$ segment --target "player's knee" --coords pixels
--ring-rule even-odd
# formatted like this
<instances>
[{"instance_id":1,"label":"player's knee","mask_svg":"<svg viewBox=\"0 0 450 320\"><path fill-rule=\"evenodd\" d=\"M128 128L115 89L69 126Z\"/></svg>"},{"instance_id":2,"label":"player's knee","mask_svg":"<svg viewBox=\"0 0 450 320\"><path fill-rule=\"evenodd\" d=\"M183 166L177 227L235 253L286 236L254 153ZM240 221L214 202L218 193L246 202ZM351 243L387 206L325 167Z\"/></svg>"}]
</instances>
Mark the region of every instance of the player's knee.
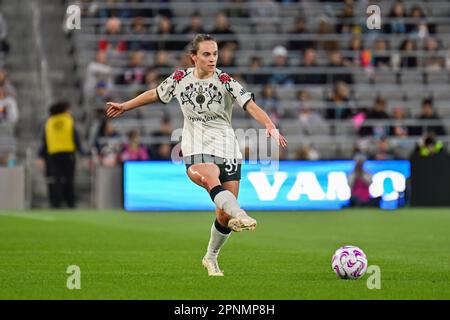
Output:
<instances>
[{"instance_id":1,"label":"player's knee","mask_svg":"<svg viewBox=\"0 0 450 320\"><path fill-rule=\"evenodd\" d=\"M217 183L218 177L216 177L212 175L208 174L209 175L202 176L202 184L209 189L210 189L216 185L217 185Z\"/></svg>"}]
</instances>

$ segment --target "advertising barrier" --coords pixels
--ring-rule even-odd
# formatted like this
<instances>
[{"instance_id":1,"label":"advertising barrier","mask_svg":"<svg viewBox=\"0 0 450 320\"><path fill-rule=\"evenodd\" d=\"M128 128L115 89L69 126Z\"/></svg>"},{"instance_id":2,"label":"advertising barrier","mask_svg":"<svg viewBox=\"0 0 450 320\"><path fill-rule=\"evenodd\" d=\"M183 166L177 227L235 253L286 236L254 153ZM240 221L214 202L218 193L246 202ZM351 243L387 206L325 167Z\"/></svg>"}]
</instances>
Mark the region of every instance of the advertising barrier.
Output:
<instances>
[{"instance_id":1,"label":"advertising barrier","mask_svg":"<svg viewBox=\"0 0 450 320\"><path fill-rule=\"evenodd\" d=\"M348 205L351 197L351 192L348 183L348 175L354 170L354 161L280 161L278 170L274 172L266 171L262 165L243 163L242 168L242 179L240 183L239 201L242 207L248 210L336 210ZM124 206L126 210L133 211L190 210L214 210L214 204L205 190L191 182L187 175L185 165L169 162L126 162L124 166ZM397 161L366 161L363 168L372 174L372 182L369 190L372 197L391 201L395 201L404 195L410 174L410 164L408 160Z\"/></svg>"}]
</instances>

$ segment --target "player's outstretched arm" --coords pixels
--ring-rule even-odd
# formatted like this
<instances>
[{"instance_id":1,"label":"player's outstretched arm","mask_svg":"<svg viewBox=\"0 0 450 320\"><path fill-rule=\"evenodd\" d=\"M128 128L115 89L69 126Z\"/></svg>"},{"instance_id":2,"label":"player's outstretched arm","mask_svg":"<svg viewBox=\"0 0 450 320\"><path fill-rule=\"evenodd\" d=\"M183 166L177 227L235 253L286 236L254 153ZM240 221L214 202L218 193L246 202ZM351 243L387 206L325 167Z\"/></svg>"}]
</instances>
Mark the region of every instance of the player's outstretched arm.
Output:
<instances>
[{"instance_id":1,"label":"player's outstretched arm","mask_svg":"<svg viewBox=\"0 0 450 320\"><path fill-rule=\"evenodd\" d=\"M266 129L267 136L271 136L277 143L283 147L287 147L287 141L284 136L279 133L279 131L273 123L270 118L265 111L260 108L252 99L247 104L246 110L248 111L253 118L263 125Z\"/></svg>"},{"instance_id":2,"label":"player's outstretched arm","mask_svg":"<svg viewBox=\"0 0 450 320\"><path fill-rule=\"evenodd\" d=\"M114 118L119 116L125 112L139 107L145 105L153 103L158 101L159 99L157 94L156 89L151 89L141 94L135 98L130 100L123 103L108 102L107 104L106 115L111 118Z\"/></svg>"}]
</instances>

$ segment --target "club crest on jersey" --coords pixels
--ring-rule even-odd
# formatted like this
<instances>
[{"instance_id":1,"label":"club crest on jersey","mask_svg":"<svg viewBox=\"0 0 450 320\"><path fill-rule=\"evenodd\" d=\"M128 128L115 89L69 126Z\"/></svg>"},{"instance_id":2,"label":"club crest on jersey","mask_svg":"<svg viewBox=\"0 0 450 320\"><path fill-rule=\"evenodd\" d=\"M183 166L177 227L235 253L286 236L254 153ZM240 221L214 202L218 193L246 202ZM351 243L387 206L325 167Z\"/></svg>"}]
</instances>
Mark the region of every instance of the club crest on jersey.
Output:
<instances>
[{"instance_id":1,"label":"club crest on jersey","mask_svg":"<svg viewBox=\"0 0 450 320\"><path fill-rule=\"evenodd\" d=\"M180 95L181 100L182 104L190 104L194 110L201 114L211 110L210 105L215 102L221 105L222 99L222 94L219 90L219 88L212 83L207 85L200 83L190 83Z\"/></svg>"}]
</instances>

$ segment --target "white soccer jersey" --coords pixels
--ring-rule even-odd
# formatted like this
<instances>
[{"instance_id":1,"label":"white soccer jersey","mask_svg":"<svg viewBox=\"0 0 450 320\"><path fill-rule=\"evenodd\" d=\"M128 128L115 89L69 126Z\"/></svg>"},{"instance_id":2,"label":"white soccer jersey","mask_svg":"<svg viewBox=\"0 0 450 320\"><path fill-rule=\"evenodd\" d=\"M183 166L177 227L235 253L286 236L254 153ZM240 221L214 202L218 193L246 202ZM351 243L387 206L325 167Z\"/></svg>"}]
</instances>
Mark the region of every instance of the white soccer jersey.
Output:
<instances>
[{"instance_id":1,"label":"white soccer jersey","mask_svg":"<svg viewBox=\"0 0 450 320\"><path fill-rule=\"evenodd\" d=\"M182 151L184 157L197 154L209 154L228 159L242 159L242 155L235 135L231 125L232 107L235 100L240 107L245 108L252 97L251 93L246 91L239 83L227 74L217 69L212 77L205 79L199 79L194 76L194 68L182 70L177 70L157 87L157 94L162 103L169 103L175 96L181 107L184 117L184 122L182 138Z\"/></svg>"}]
</instances>

